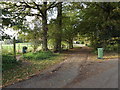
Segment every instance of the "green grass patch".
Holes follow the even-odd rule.
[[[57,56],[57,54],[55,54],[50,51],[46,52],[40,51],[41,52],[31,53],[27,53],[23,55],[23,58],[29,60],[40,60],[49,59],[55,56]]]

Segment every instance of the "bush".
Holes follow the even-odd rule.
[[[107,47],[105,49],[106,52],[112,51],[116,51],[114,52],[118,51],[118,45],[116,44],[114,45],[107,45]]]
[[[84,44],[84,41],[81,41],[81,44]]]
[[[23,55],[24,60],[25,59],[32,60],[39,60],[48,59],[54,56],[55,56],[57,55],[49,51],[48,52],[44,52],[40,51],[42,52],[31,53],[27,53]]]
[[[2,69],[3,71],[11,69],[15,67],[19,64],[16,60],[17,59],[13,59],[15,58],[11,55],[2,55]]]

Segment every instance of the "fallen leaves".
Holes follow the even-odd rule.
[[[64,60],[65,56],[64,58],[63,55],[61,56],[57,56],[59,57],[54,58],[51,60],[28,60],[30,61],[27,60],[23,61],[25,62],[21,64],[23,65],[16,67],[18,68],[15,68],[11,70],[3,72],[2,83],[3,84],[2,87],[4,87],[15,83],[16,82],[17,82],[28,79],[32,78],[34,76],[39,75],[41,71],[47,68],[48,68],[53,65],[59,63]]]

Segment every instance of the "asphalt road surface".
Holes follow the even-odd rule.
[[[50,68],[49,70],[45,70],[45,71],[40,73],[39,75],[35,76],[30,79],[20,82],[14,84],[6,87],[7,88],[117,88],[118,86],[118,61],[119,60],[115,59],[104,61],[99,61],[91,60],[90,55],[91,57],[90,50],[88,47],[84,47],[80,48],[74,49],[69,52],[68,53],[68,58],[63,62]]]
[[[112,63],[109,64],[109,62],[107,66],[107,64],[102,65],[103,63],[99,66],[98,67],[102,69],[106,69],[102,71],[101,69],[101,72],[95,71],[99,73],[94,75],[93,75],[87,78],[82,81],[78,80],[77,83],[73,83],[66,86],[66,87],[73,88],[118,88],[118,60],[116,59],[112,59],[114,60],[110,60],[108,61]]]

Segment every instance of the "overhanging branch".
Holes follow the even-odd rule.
[[[53,8],[57,6],[58,4],[57,2],[56,5],[54,1],[51,5],[50,3],[50,6],[45,10],[50,10],[48,9]]]
[[[17,14],[21,15],[20,14],[24,15],[33,16],[38,16],[42,17],[42,15],[38,14],[26,13],[15,13]]]

